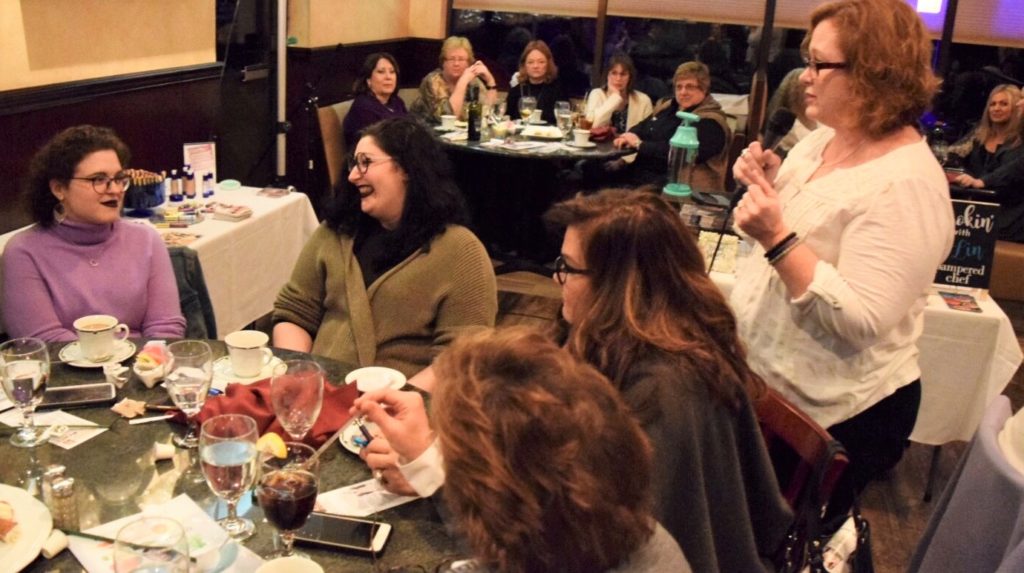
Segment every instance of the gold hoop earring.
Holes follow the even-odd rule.
[[[61,224],[66,218],[66,210],[64,205],[62,202],[58,202],[53,208],[53,219],[56,224]]]

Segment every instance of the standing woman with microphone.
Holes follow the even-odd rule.
[[[803,48],[807,66],[801,76],[808,117],[822,125],[792,148],[785,162],[753,142],[733,167],[736,179],[750,188],[735,210],[736,224],[753,247],[737,266],[737,284],[730,297],[752,369],[823,426],[848,449],[852,462],[843,479],[857,491],[898,462],[917,417],[921,391],[916,341],[922,330],[922,314],[935,271],[951,247],[954,228],[946,178],[915,125],[939,85],[930,68],[931,44],[921,20],[907,4],[899,0],[837,0],[815,9]],[[845,511],[843,500],[836,500],[832,511]]]

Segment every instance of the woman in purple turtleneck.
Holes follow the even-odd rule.
[[[123,170],[131,156],[127,147],[111,129],[84,125],[66,129],[47,142],[32,159],[27,190],[32,214],[37,224],[12,238],[3,253],[3,314],[8,333],[13,337],[32,336],[48,341],[71,341],[77,338],[72,322],[87,314],[110,314],[129,326],[132,335],[159,338],[181,338],[185,331],[185,321],[180,310],[177,287],[169,255],[158,233],[148,226],[123,222],[120,217],[124,195],[129,182]]]
[[[370,54],[365,60],[359,75],[353,86],[353,91],[356,95],[343,123],[343,132],[346,149],[352,151],[359,139],[359,133],[365,128],[383,119],[407,115],[407,110],[403,101],[397,94],[399,67],[394,57],[386,52]]]

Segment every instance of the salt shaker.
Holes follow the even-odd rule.
[[[51,510],[54,528],[66,531],[77,531],[79,527],[79,520],[74,478],[64,477],[54,482],[52,486],[52,495],[53,503]]]
[[[65,465],[53,464],[46,467],[43,473],[42,490],[42,502],[53,512],[52,486],[55,482],[64,477],[66,470]]]

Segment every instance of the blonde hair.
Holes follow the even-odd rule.
[[[441,49],[439,59],[439,64],[443,66],[446,59],[451,52],[457,49],[462,49],[466,51],[469,62],[471,63],[475,61],[474,53],[471,43],[466,37],[456,36],[451,36],[444,40]]]
[[[972,139],[979,144],[983,144],[991,137],[996,136],[996,126],[992,123],[988,109],[995,97],[1001,93],[1007,93],[1010,99],[1011,114],[1009,122],[1002,131],[1005,135],[1005,143],[1011,146],[1019,142],[1021,135],[1022,120],[1021,114],[1016,108],[1017,103],[1022,99],[1022,93],[1019,88],[1011,84],[1000,84],[992,90],[986,102],[986,106],[980,122],[972,135]]]
[[[675,71],[672,82],[673,86],[681,79],[688,78],[692,78],[696,80],[701,90],[706,94],[710,88],[711,79],[708,67],[703,63],[695,61],[690,61],[679,65]]]

